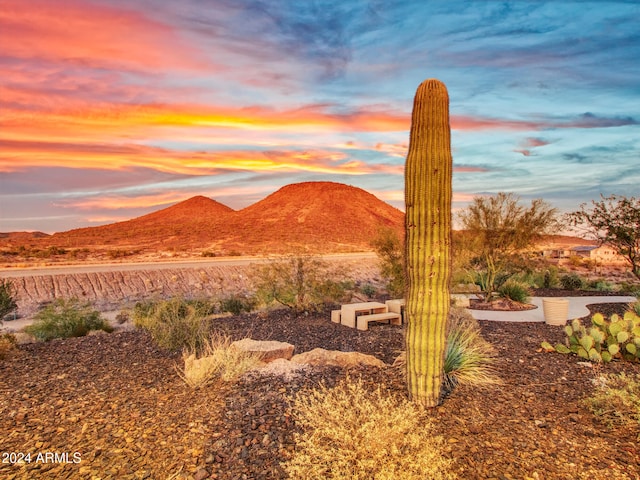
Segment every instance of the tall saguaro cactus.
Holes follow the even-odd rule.
[[[414,401],[430,407],[440,404],[444,367],[444,355],[446,344],[446,323],[450,305],[449,285],[451,252],[451,223],[452,161],[450,141],[449,100],[447,89],[443,83],[434,79],[427,79],[418,88],[414,100],[409,148],[405,167],[406,241],[406,314],[408,321],[406,337],[407,364],[407,382],[410,395]]]

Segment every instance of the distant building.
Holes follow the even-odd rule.
[[[618,254],[612,246],[606,244],[601,246],[576,246],[569,249],[569,256],[575,256],[596,261],[596,262],[605,264],[612,263],[618,263],[625,262],[625,258]]]

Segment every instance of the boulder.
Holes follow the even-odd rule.
[[[338,366],[344,368],[358,366],[367,366],[384,367],[385,363],[373,356],[357,352],[349,352],[333,351],[317,348],[310,351],[295,355],[290,359],[293,363],[313,365],[316,366]]]
[[[264,375],[281,376],[288,380],[308,370],[309,365],[295,363],[281,358],[259,367],[252,371],[257,374]]]
[[[292,358],[294,349],[294,345],[285,342],[273,341],[260,341],[247,338],[232,343],[232,347],[243,351],[255,353],[260,355],[262,361],[267,363],[280,358],[287,360]]]

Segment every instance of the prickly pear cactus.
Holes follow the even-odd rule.
[[[433,78],[423,82],[418,88],[414,100],[409,149],[406,162],[405,176],[406,230],[406,311],[408,322],[406,338],[407,356],[407,380],[409,392],[413,400],[426,406],[436,406],[440,402],[444,371],[445,329],[450,303],[449,294],[451,235],[452,160],[450,143],[449,100],[447,89],[443,83]]]
[[[542,342],[541,347],[546,351],[555,351],[559,353],[573,353],[584,359],[597,362],[609,362],[615,359],[622,359],[635,362],[640,360],[640,317],[631,311],[626,313],[622,318],[618,315],[613,314],[608,322],[601,314],[597,313],[591,319],[592,326],[588,329],[576,319],[572,321],[570,325],[565,326],[564,331],[567,336],[565,344],[557,344],[553,347],[547,342]]]

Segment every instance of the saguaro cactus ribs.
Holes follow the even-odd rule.
[[[446,340],[446,323],[450,305],[449,288],[451,249],[451,227],[452,161],[450,141],[449,100],[447,89],[443,83],[434,79],[427,79],[418,88],[414,100],[409,149],[406,161],[405,177],[406,229],[406,310],[408,321],[406,340],[407,354],[407,380],[409,392],[413,400],[428,406],[436,406],[440,401]]]

